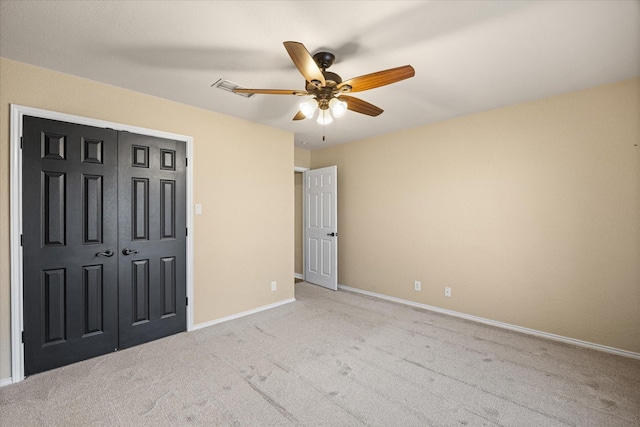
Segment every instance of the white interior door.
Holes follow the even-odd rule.
[[[304,238],[305,248],[304,255],[305,281],[315,284],[337,291],[337,166],[331,166],[304,172]]]

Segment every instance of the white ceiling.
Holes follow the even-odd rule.
[[[640,76],[640,1],[194,1],[0,1],[0,56],[99,81],[294,132],[296,146],[314,149],[496,108]],[[211,87],[220,77],[249,88],[304,89],[304,80],[291,61],[282,43],[289,40],[303,43],[312,54],[325,49],[337,55],[331,70],[345,79],[410,63],[417,70],[414,78],[354,95],[386,110],[376,118],[350,112],[325,127],[326,141],[322,142],[322,127],[312,120],[292,121],[301,98],[292,96],[262,95],[246,98]]]

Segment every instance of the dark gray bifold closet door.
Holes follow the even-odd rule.
[[[135,135],[129,133],[32,117],[24,117],[23,129],[23,275],[25,374],[29,375],[186,330],[186,267],[185,143]]]

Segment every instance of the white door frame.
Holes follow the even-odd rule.
[[[306,205],[304,201],[304,177],[303,180],[303,194],[301,198],[302,202],[302,230],[298,230],[302,233],[303,244],[302,245],[302,255],[303,265],[302,280],[306,280],[306,276],[305,273],[306,269],[305,246],[304,238],[305,232],[305,221]],[[294,173],[303,173],[310,170],[310,168],[304,167],[294,166]],[[295,267],[294,269],[294,277],[295,275]],[[295,188],[295,182],[294,185]]]
[[[186,198],[187,224],[188,232],[186,244],[186,293],[189,303],[187,307],[187,331],[191,331],[193,327],[193,238],[194,234],[193,219],[193,138],[189,136],[174,134],[161,131],[57,112],[19,105],[11,104],[10,135],[10,238],[11,292],[11,378],[13,383],[24,380],[24,346],[22,342],[23,320],[23,249],[21,245],[21,237],[23,228],[22,213],[22,160],[21,143],[23,116],[27,115],[42,118],[96,127],[105,128],[186,142],[186,153],[189,164],[186,170],[186,181],[187,191]]]

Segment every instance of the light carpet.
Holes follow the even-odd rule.
[[[29,377],[24,382],[0,388],[0,422],[1,426],[74,425],[134,426],[138,425],[275,426],[301,425],[306,426],[640,426],[640,361],[537,338],[345,291],[332,292],[303,282],[296,284],[296,302],[284,306],[189,333],[185,333]]]

